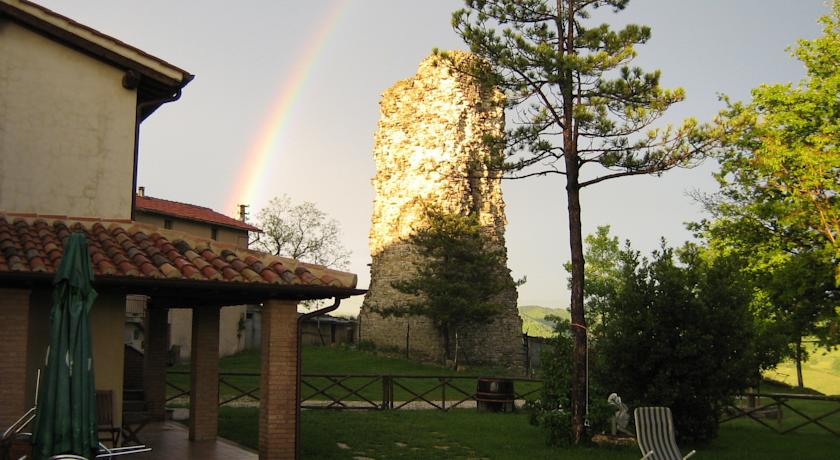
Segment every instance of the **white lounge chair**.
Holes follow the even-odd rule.
[[[643,456],[641,460],[686,460],[697,452],[693,450],[683,457],[676,443],[671,410],[667,407],[640,407],[635,409],[634,414],[637,441]]]

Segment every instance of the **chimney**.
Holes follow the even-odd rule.
[[[138,189],[137,195],[141,197],[144,197],[145,195],[145,187],[143,186],[139,186]]]
[[[239,220],[243,222],[246,222],[247,215],[247,211],[245,210],[250,206],[245,204],[240,204],[239,207]]]

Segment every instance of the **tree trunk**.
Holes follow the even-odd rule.
[[[407,318],[406,323],[406,329],[405,350],[405,355],[406,359],[410,359],[410,318]]]
[[[802,372],[802,342],[801,337],[798,337],[796,344],[795,355],[797,378],[797,383],[799,388],[804,388],[804,384]]]
[[[454,370],[458,371],[459,360],[458,362],[459,356],[459,337],[457,329],[456,329],[454,333],[455,340],[454,355],[454,361],[453,366]]]
[[[574,346],[571,382],[572,438],[574,444],[579,444],[584,437],[587,402],[587,331],[584,310],[584,265],[580,200],[579,171],[580,167],[577,149],[577,135],[574,116],[574,74],[570,68],[561,68],[563,84],[561,89],[563,102],[563,130],[564,158],[566,169],[566,188],[568,204],[569,230],[572,270],[571,289],[571,324]],[[558,45],[565,54],[575,55],[575,0],[557,0],[558,28],[563,39]],[[561,27],[561,21],[565,21],[565,27]]]
[[[445,325],[441,329],[443,337],[444,346],[443,361],[443,366],[445,367],[447,366],[447,362],[450,356],[450,346],[449,327]]]
[[[570,173],[570,182],[567,187],[571,259],[572,263],[571,300],[571,325],[574,344],[572,377],[571,381],[572,405],[572,420],[573,438],[575,445],[582,440],[584,432],[584,420],[586,415],[587,397],[586,391],[587,381],[587,336],[586,321],[584,313],[584,265],[581,223],[581,213],[579,199],[579,189],[576,182],[572,185]]]

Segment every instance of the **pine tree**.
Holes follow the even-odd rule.
[[[510,178],[555,175],[564,176],[568,210],[572,270],[571,293],[572,330],[575,344],[572,383],[573,439],[577,444],[583,436],[586,401],[586,323],[584,313],[584,263],[581,230],[580,194],[582,189],[606,180],[635,175],[656,174],[675,167],[690,166],[704,146],[701,126],[691,118],[678,126],[653,127],[653,123],[673,104],[684,99],[683,89],[669,90],[660,88],[660,71],[648,72],[629,65],[636,55],[634,47],[650,39],[650,28],[630,24],[619,30],[613,30],[606,24],[590,26],[587,21],[593,9],[602,7],[623,10],[630,0],[466,0],[466,8],[453,13],[453,26],[472,51],[490,65],[461,69],[505,90],[509,109],[514,110],[519,123],[499,138],[486,140],[496,149],[505,151],[505,162],[494,166]],[[583,166],[593,166],[583,175]]]
[[[380,308],[377,312],[384,315],[403,316],[424,316],[430,318],[441,333],[447,358],[453,357],[457,368],[457,351],[453,356],[449,340],[456,338],[454,349],[458,349],[457,339],[464,327],[491,322],[504,308],[497,295],[516,287],[506,266],[506,255],[504,247],[495,243],[481,226],[477,214],[464,215],[449,213],[433,208],[426,208],[422,227],[415,230],[408,240],[421,257],[422,262],[416,266],[414,275],[410,278],[392,283],[399,292],[414,296],[414,300]]]

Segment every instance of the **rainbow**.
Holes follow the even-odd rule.
[[[333,0],[319,25],[305,42],[307,46],[299,56],[280,88],[278,95],[272,104],[268,115],[259,130],[256,138],[248,152],[228,197],[228,202],[224,209],[238,213],[238,204],[253,204],[260,186],[268,174],[268,164],[273,155],[279,154],[279,145],[284,136],[291,115],[314,64],[334,30],[347,5],[347,0]]]

